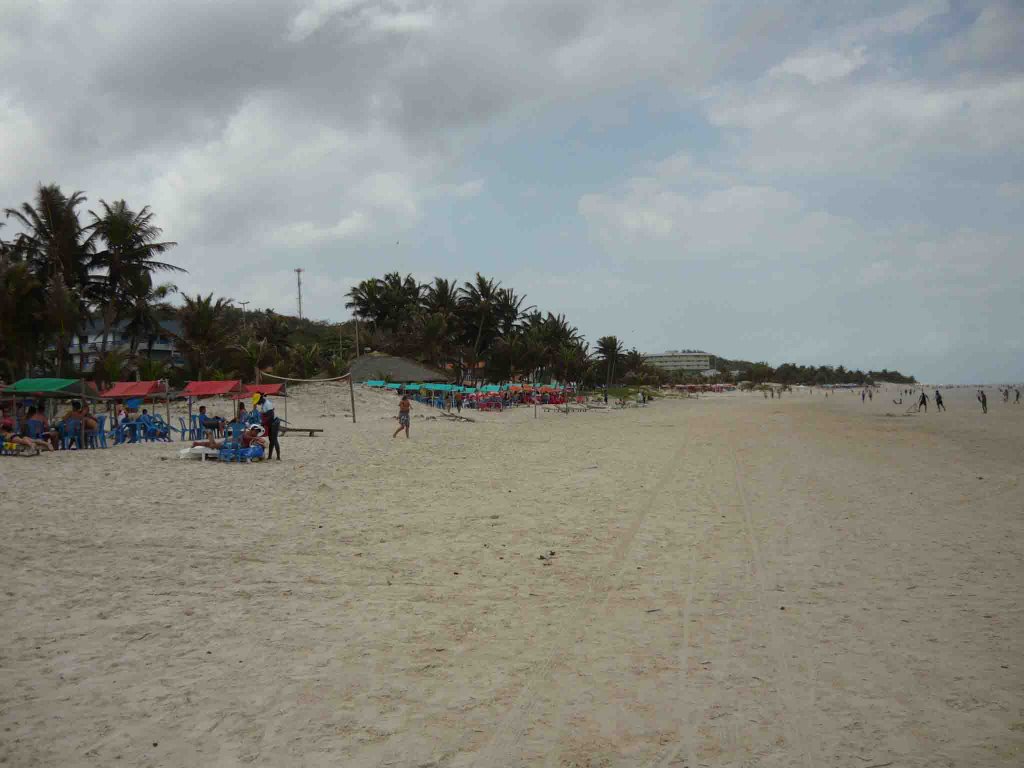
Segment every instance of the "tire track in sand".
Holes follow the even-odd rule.
[[[807,740],[800,725],[801,713],[792,711],[798,698],[796,686],[780,640],[773,611],[765,609],[765,595],[768,590],[766,579],[767,571],[754,529],[750,506],[742,479],[735,443],[730,440],[729,447],[733,469],[734,483],[739,504],[746,538],[751,554],[751,567],[756,584],[757,605],[762,624],[768,627],[773,655],[776,660],[776,665],[785,694],[783,704],[789,715],[784,719],[783,726],[790,742],[796,747],[805,768],[814,768],[822,763],[812,761]]]
[[[537,702],[535,690],[541,681],[546,681],[555,665],[565,660],[571,654],[573,645],[571,636],[584,621],[585,617],[606,601],[610,585],[622,578],[624,562],[632,547],[640,530],[659,497],[674,478],[674,469],[685,453],[687,445],[685,440],[668,459],[646,501],[637,512],[601,574],[591,580],[577,610],[565,624],[552,646],[547,660],[540,664],[524,685],[517,699],[497,728],[490,742],[478,754],[472,765],[506,768],[514,764],[512,754],[516,744],[526,732],[531,714]]]

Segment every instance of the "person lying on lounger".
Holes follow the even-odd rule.
[[[251,446],[257,445],[265,449],[267,444],[265,439],[262,436],[262,427],[259,425],[251,425],[242,432],[241,439],[242,448],[247,448]],[[209,440],[193,442],[192,447],[203,447],[215,450],[222,448],[227,438],[221,438],[211,437]]]
[[[18,446],[37,451],[44,448],[49,451],[54,451],[53,447],[48,441],[33,439],[22,433],[16,433],[9,424],[3,424],[0,428],[0,435],[5,443],[12,443]]]

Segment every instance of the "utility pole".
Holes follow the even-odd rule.
[[[299,320],[303,319],[302,298],[302,276],[303,268],[295,268],[295,272],[297,276],[297,289],[298,311]]]

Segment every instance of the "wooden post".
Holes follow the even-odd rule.
[[[169,399],[169,380],[165,380],[165,393],[166,415],[166,419],[168,426],[170,426],[171,420],[170,414]]]
[[[352,423],[355,424],[356,422],[356,413],[354,399],[354,388],[351,373],[348,378],[350,387],[350,397],[352,413]]]

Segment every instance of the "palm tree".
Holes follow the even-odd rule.
[[[183,295],[184,305],[179,310],[182,331],[179,338],[187,361],[192,372],[198,379],[203,379],[211,365],[226,345],[228,327],[225,321],[228,309],[232,304],[231,300],[220,298],[213,302],[212,293],[204,297],[198,293],[195,297]]]
[[[501,288],[495,292],[494,311],[497,321],[499,334],[506,338],[511,337],[519,327],[520,320],[530,311],[536,308],[532,307],[522,308],[527,296],[518,296],[513,289]]]
[[[240,352],[246,368],[246,375],[251,374],[257,384],[261,382],[261,369],[272,360],[273,350],[266,338],[250,338],[233,348]]]
[[[474,282],[465,282],[462,289],[460,299],[460,305],[468,320],[467,326],[476,327],[475,340],[472,346],[471,362],[474,372],[485,340],[484,333],[485,329],[493,322],[496,295],[501,285],[492,279],[485,278],[477,271]]]
[[[44,338],[55,341],[58,372],[62,372],[70,344],[87,315],[85,289],[88,282],[92,245],[79,221],[77,209],[87,198],[79,191],[67,197],[56,184],[38,187],[34,205],[26,202],[18,208],[5,208],[6,217],[15,219],[21,230],[8,248],[18,258],[26,263],[30,272],[42,286],[46,311],[41,319]]]
[[[456,281],[436,277],[433,282],[424,287],[422,303],[424,316],[421,320],[420,336],[426,353],[431,362],[444,368],[451,361],[453,344],[460,334],[459,299],[459,292]]]
[[[99,306],[103,325],[100,352],[106,353],[108,336],[119,315],[134,303],[129,288],[138,284],[142,274],[150,275],[158,271],[186,272],[180,267],[154,259],[169,250],[177,243],[157,241],[163,230],[153,224],[153,215],[148,206],[137,212],[131,210],[124,200],[116,201],[111,205],[101,199],[102,215],[90,210],[93,221],[88,227],[91,243],[104,246],[92,255],[90,268],[101,273],[92,279],[92,296]]]
[[[614,336],[606,336],[598,339],[596,347],[597,355],[606,363],[606,386],[611,386],[614,378],[616,363],[623,353],[623,344]]]
[[[122,317],[126,322],[124,329],[129,338],[129,350],[131,355],[136,355],[141,340],[147,340],[147,357],[151,355],[152,344],[163,331],[161,322],[170,312],[167,301],[177,290],[176,286],[169,283],[153,286],[152,279],[148,273],[143,272],[134,276],[125,287],[123,298]]]
[[[44,346],[43,326],[45,313],[43,286],[31,272],[26,264],[5,259],[0,261],[0,359],[6,362],[9,378],[14,379],[29,375],[32,361],[38,351]]]

